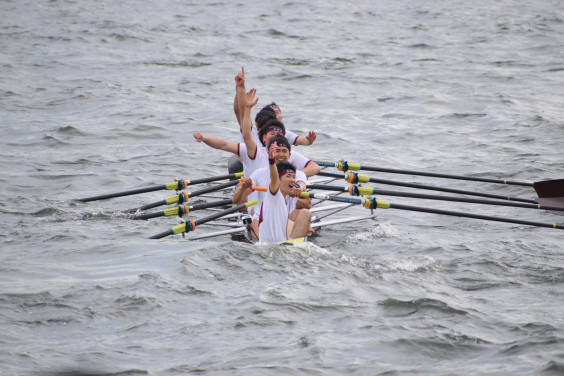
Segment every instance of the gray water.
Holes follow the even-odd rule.
[[[275,100],[282,108],[286,127],[302,134],[312,129],[319,135],[314,145],[298,149],[311,159],[334,162],[342,158],[367,165],[529,181],[564,178],[564,9],[561,1],[299,1],[247,2],[3,0],[0,4],[0,167],[0,375],[110,374],[115,375],[557,375],[564,374],[564,233],[558,230],[397,210],[380,210],[377,220],[327,227],[303,247],[260,246],[231,241],[230,236],[191,242],[179,235],[156,241],[146,239],[180,222],[175,217],[133,222],[120,211],[171,196],[164,191],[82,204],[74,199],[170,182],[177,178],[198,178],[225,173],[228,154],[194,142],[193,131],[237,141],[238,131],[233,113],[234,77],[244,65],[248,86],[257,88],[260,106]],[[563,217],[537,210],[382,197],[392,202],[549,223],[564,223]],[[536,193],[529,188],[375,173],[371,176],[535,199]],[[366,209],[351,208],[349,215],[362,215]]]

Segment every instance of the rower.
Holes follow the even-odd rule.
[[[245,74],[243,67],[241,72],[235,77],[236,87],[236,93],[233,105],[235,115],[239,124],[241,136],[240,143],[245,143],[243,132],[243,120],[247,105],[246,101]],[[265,106],[256,114],[254,126],[251,126],[251,135],[257,144],[265,144],[259,136],[259,130],[270,120],[277,120],[282,121],[283,118],[279,106],[274,102]],[[310,145],[316,140],[316,135],[314,131],[310,131],[307,137],[299,136],[288,130],[285,134],[292,145]],[[233,173],[243,171],[247,172],[242,164],[244,162],[241,157],[233,156],[228,161],[228,169],[229,173]]]
[[[290,202],[298,197],[289,197],[292,190],[301,191],[295,187],[296,179],[296,169],[292,164],[286,161],[279,161],[276,165],[276,150],[278,146],[275,141],[270,145],[269,152],[269,159],[270,181],[269,185],[260,209],[259,220],[259,242],[273,242],[289,240],[306,236],[310,227],[311,219],[311,212],[307,209],[292,209]]]
[[[282,121],[283,117],[279,106],[274,102],[273,102],[263,107],[256,115],[254,127],[253,126],[251,132],[257,143],[259,143],[258,132],[263,125],[269,120],[275,120]],[[235,77],[236,87],[236,93],[234,101],[234,112],[239,124],[242,138],[243,119],[246,105],[246,101],[244,100],[246,93],[244,68],[242,68],[242,72]],[[308,136],[300,136],[288,130],[286,133],[286,137],[292,145],[312,145],[316,138],[316,135],[314,131],[309,131]],[[244,142],[242,139],[240,142]]]
[[[268,166],[268,153],[265,147],[273,137],[279,134],[286,135],[285,125],[277,120],[270,120],[260,130],[259,135],[260,145],[256,142],[252,135],[252,121],[250,115],[252,108],[257,102],[255,89],[251,89],[245,96],[245,110],[242,127],[244,143],[237,143],[214,137],[205,136],[198,132],[193,133],[197,142],[203,142],[214,148],[230,152],[238,156],[243,160],[245,176],[250,177],[255,170]],[[309,177],[315,175],[320,171],[320,167],[314,162],[297,152],[291,154],[289,161],[299,170],[301,170]]]
[[[233,198],[233,203],[243,203],[248,201],[248,197],[252,192],[252,186],[268,187],[271,181],[269,168],[260,168],[253,173],[250,177],[243,179],[236,189]],[[300,209],[307,209],[311,208],[311,199],[307,198],[298,198],[301,192],[306,190],[307,178],[304,172],[297,170],[295,174],[296,183],[296,187],[290,191],[290,197],[296,197],[297,200],[288,200],[289,210]],[[269,149],[275,142],[277,146],[274,151],[276,163],[289,160],[292,154],[290,144],[284,136],[280,135],[276,135],[269,143]],[[255,210],[252,216],[251,230],[252,240],[257,241],[259,229],[259,210]],[[254,198],[258,198],[258,204],[254,207],[260,208],[266,192],[256,191]]]

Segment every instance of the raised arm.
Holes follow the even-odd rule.
[[[245,85],[245,76],[244,67],[242,67],[242,71],[235,77],[236,89],[236,93],[233,104],[234,108],[234,112],[236,116],[238,123],[241,128],[242,125],[243,118],[244,112],[244,103],[240,100],[244,96],[246,92]]]
[[[271,180],[269,188],[271,193],[275,194],[278,190],[280,185],[279,175],[278,174],[278,170],[275,163],[276,149],[278,147],[277,142],[273,142],[270,147],[268,151],[269,159],[269,164]]]
[[[233,142],[218,138],[214,137],[205,136],[199,132],[195,132],[193,135],[197,142],[203,142],[209,146],[213,148],[222,150],[230,152],[236,155],[238,154],[238,144]]]
[[[256,94],[256,89],[252,89],[246,93],[244,97],[245,109],[243,118],[242,131],[243,138],[247,149],[248,156],[252,159],[256,158],[257,146],[255,141],[252,136],[252,125],[251,110],[254,105],[258,102],[258,98],[255,98]]]
[[[315,132],[310,130],[308,136],[299,136],[296,138],[295,145],[299,145],[306,146],[312,145],[316,138],[317,137]]]

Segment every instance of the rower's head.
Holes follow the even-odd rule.
[[[259,139],[263,146],[269,145],[271,139],[275,136],[279,134],[281,135],[285,135],[285,127],[283,123],[277,120],[270,120],[259,129]]]
[[[271,102],[271,103],[264,107],[265,108],[269,108],[273,110],[275,112],[277,120],[281,121],[283,120],[283,116],[282,116],[280,107],[274,102]]]
[[[275,111],[271,108],[267,106],[263,108],[256,114],[255,119],[255,123],[256,127],[260,130],[268,121],[273,120],[277,120],[277,116]]]
[[[276,148],[274,157],[276,161],[288,161],[291,155],[291,146],[288,140],[282,135],[276,135],[269,141],[268,146],[268,150],[274,142],[278,143]]]
[[[283,161],[278,161],[276,166],[278,171],[280,182],[280,189],[284,196],[289,193],[290,189],[294,187],[296,183],[296,168],[290,162],[282,160]]]

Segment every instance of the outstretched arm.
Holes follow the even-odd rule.
[[[205,136],[199,132],[195,132],[193,135],[197,142],[203,142],[209,146],[213,148],[222,150],[230,152],[237,155],[238,151],[238,144],[233,142],[218,138],[214,137]]]
[[[236,94],[234,100],[234,112],[236,116],[239,126],[241,127],[243,119],[244,111],[244,103],[240,100],[244,96],[246,92],[245,85],[245,76],[244,67],[242,67],[242,71],[235,77],[236,89]]]
[[[302,170],[305,173],[308,178],[319,173],[321,170],[320,166],[313,161],[310,160],[307,164]]]
[[[310,130],[308,136],[299,136],[296,138],[295,145],[299,145],[306,146],[312,145],[316,138],[317,137],[315,132]]]

